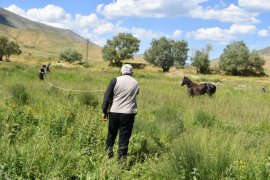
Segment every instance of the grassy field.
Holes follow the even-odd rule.
[[[156,69],[149,69],[135,70],[134,77],[139,81],[140,91],[138,102],[139,111],[136,117],[133,134],[131,139],[127,163],[119,164],[116,159],[107,160],[104,148],[108,123],[101,121],[101,105],[103,97],[103,92],[82,93],[59,90],[38,79],[38,72],[40,64],[31,63],[27,64],[18,62],[0,62],[0,179],[150,179],[252,179],[270,179],[270,83],[269,77],[251,78],[232,77],[217,75],[190,75],[190,78],[196,82],[213,82],[218,84],[217,92],[214,97],[202,96],[189,98],[186,87],[181,87],[180,82],[187,70],[179,69],[173,69],[169,74],[162,73]],[[48,81],[60,87],[71,89],[88,90],[105,90],[111,78],[119,75],[119,69],[110,67],[102,63],[90,63],[88,68],[53,63],[51,71],[46,77]],[[261,92],[262,87],[266,88],[266,93]]]

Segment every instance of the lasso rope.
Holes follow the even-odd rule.
[[[63,88],[55,85],[51,83],[46,80],[45,75],[44,77],[44,81],[49,85],[58,89],[66,91],[79,92],[85,93],[88,92],[105,92],[105,90],[79,90],[73,89]]]

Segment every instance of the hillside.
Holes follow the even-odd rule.
[[[86,46],[87,40],[75,33],[70,30],[53,27],[37,22],[35,22],[15,14],[0,7],[0,35],[6,36],[12,40],[16,41],[21,47],[24,56],[45,57],[56,57],[63,50],[67,48],[72,48],[78,50],[85,58],[86,50]],[[101,59],[101,48],[97,45],[89,41],[88,59]]]
[[[260,50],[260,51],[258,52],[264,56],[270,56],[270,46],[265,48]]]

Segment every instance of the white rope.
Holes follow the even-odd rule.
[[[80,92],[84,93],[85,92],[105,92],[105,90],[83,90],[69,89],[60,87],[55,85],[51,83],[46,80],[45,76],[42,77],[44,77],[44,81],[49,85],[58,89],[60,89],[66,91]]]

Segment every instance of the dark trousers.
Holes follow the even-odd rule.
[[[109,116],[109,122],[108,133],[106,143],[109,158],[111,158],[113,155],[113,148],[118,131],[119,131],[119,139],[118,156],[119,160],[121,158],[125,158],[127,154],[128,150],[128,146],[130,137],[131,137],[135,114],[129,114],[115,113],[111,113],[110,111]]]

